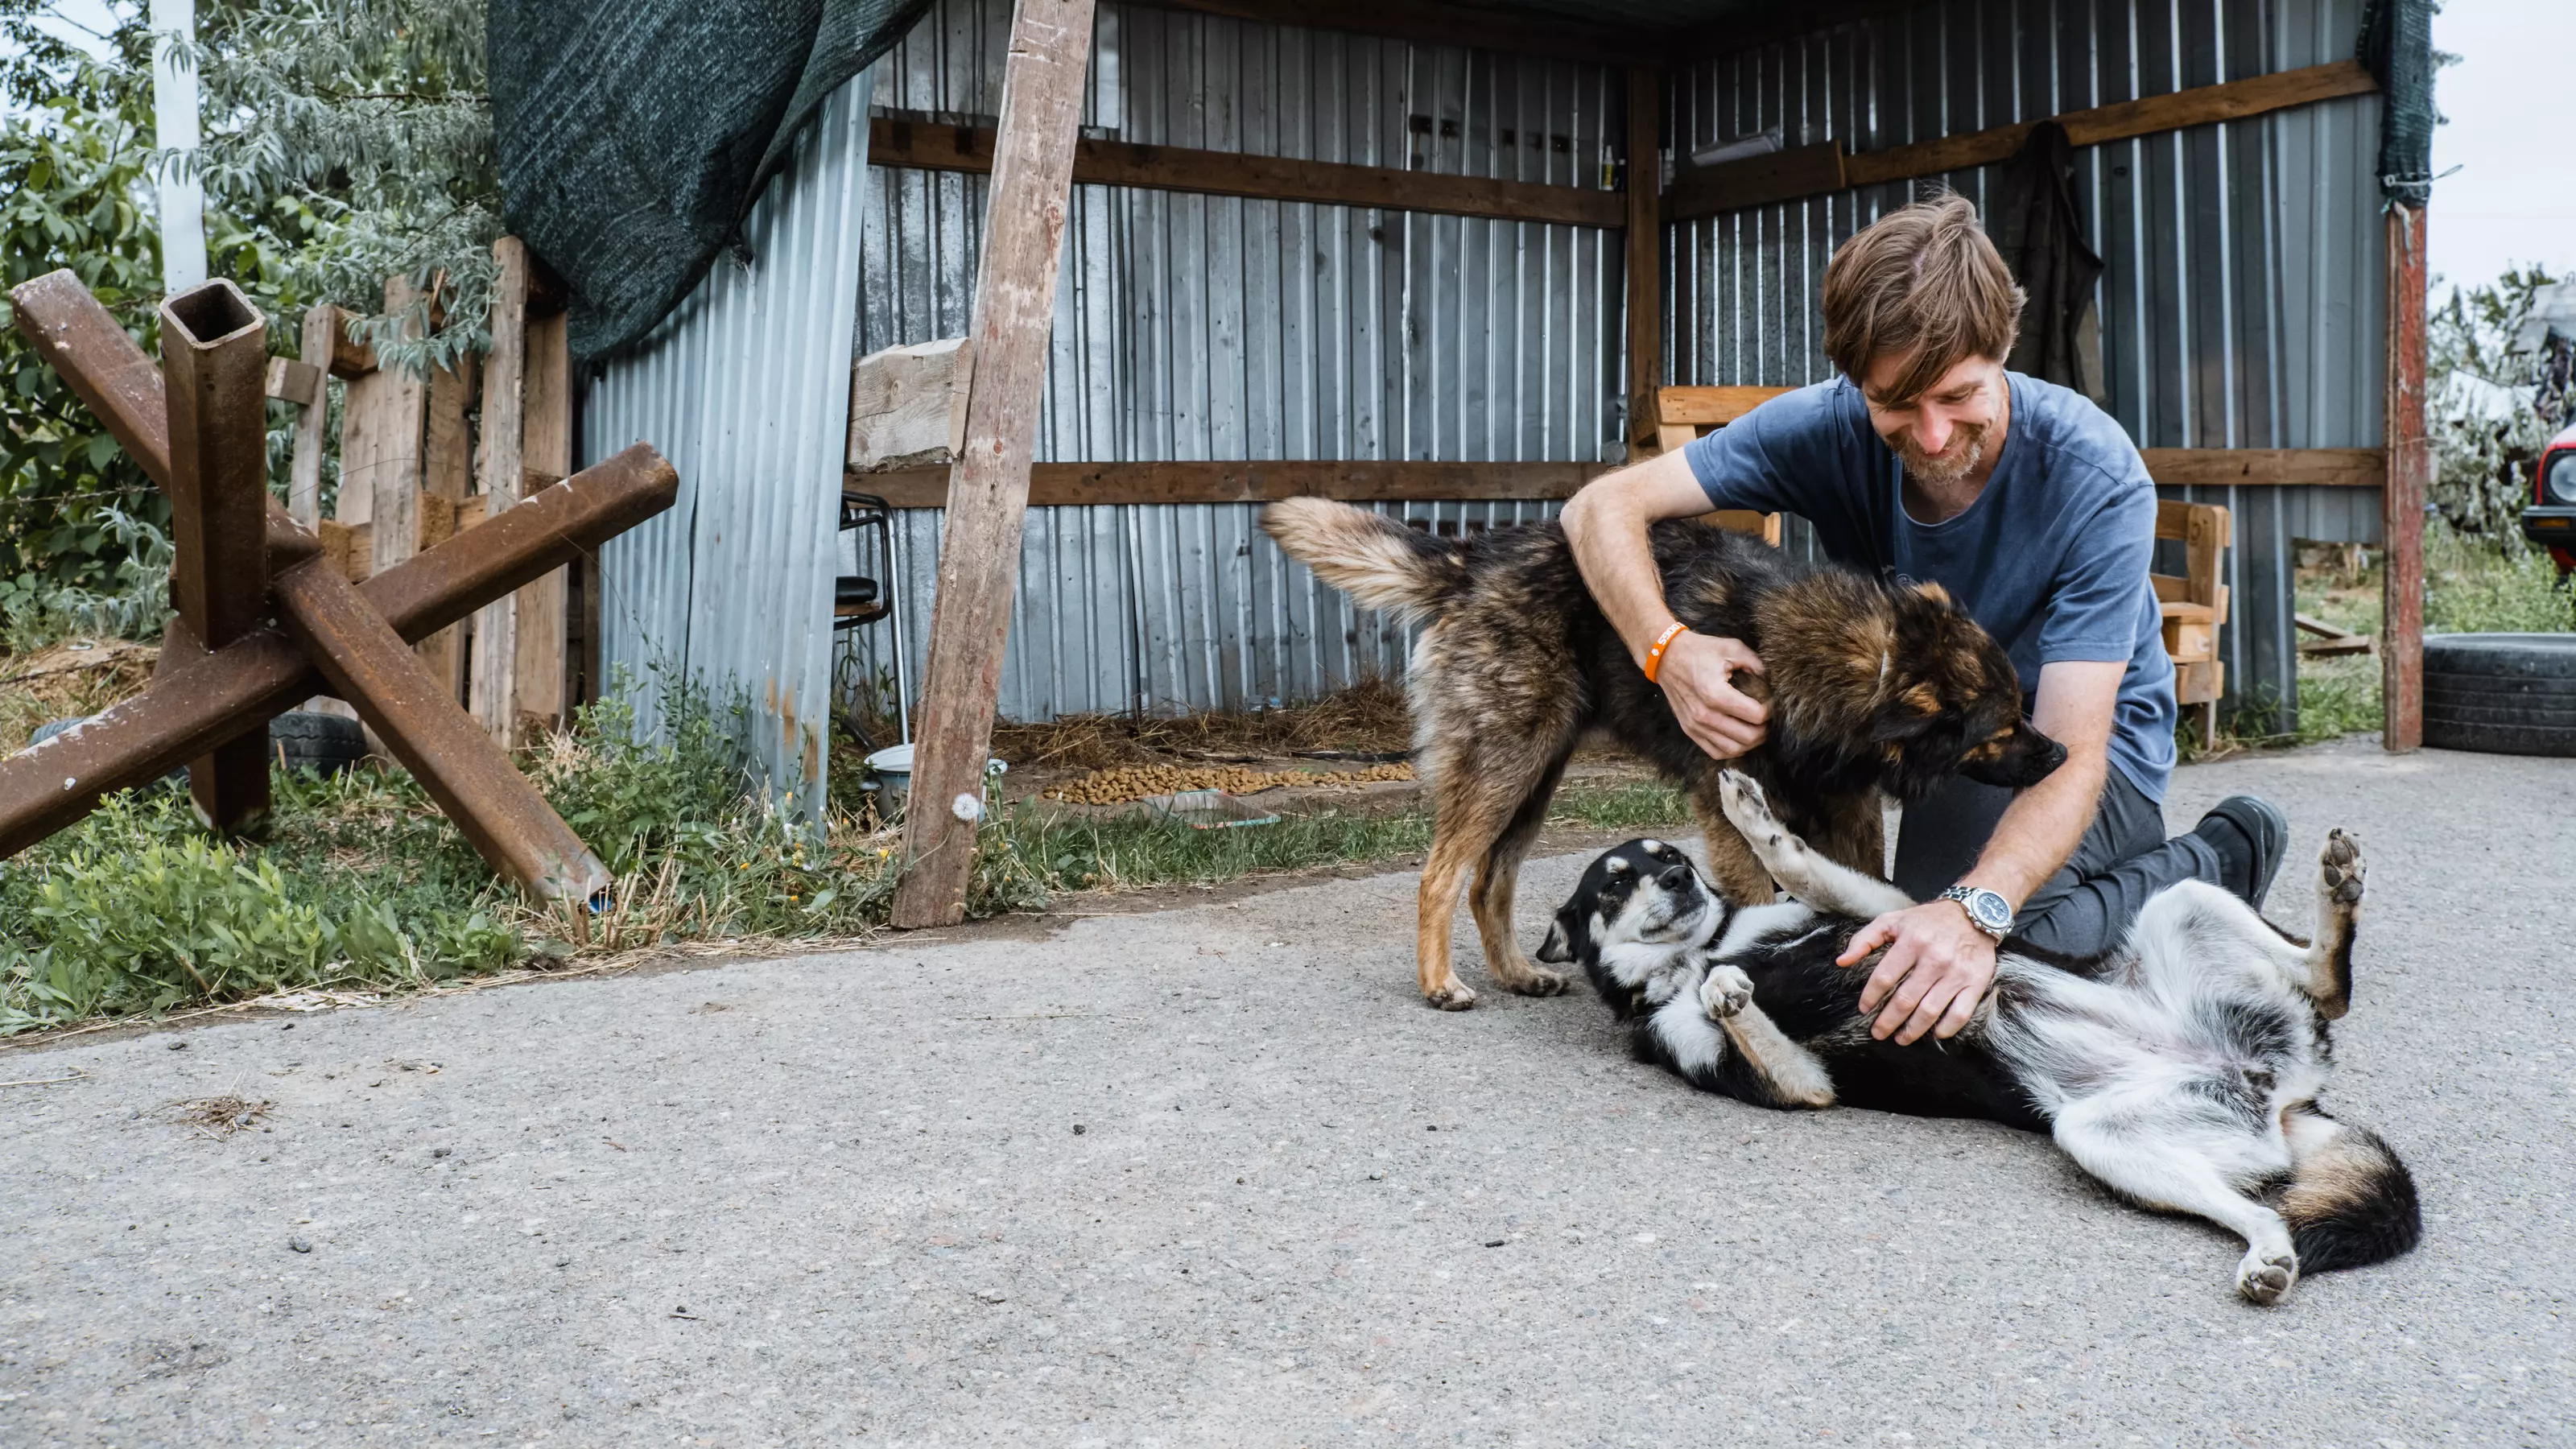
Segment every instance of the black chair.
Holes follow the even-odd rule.
[[[894,603],[890,586],[868,576],[836,576],[832,627],[835,633],[881,621],[892,614]],[[876,559],[891,563],[891,507],[885,498],[844,488],[840,501],[838,532],[847,533],[863,529],[873,530],[877,538]],[[880,747],[846,710],[836,708],[832,714],[839,727],[866,750],[873,751]]]

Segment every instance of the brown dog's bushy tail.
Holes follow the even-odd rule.
[[[2417,1245],[2422,1233],[2418,1191],[2407,1169],[2383,1138],[2366,1129],[2331,1121],[2311,1109],[2297,1125],[2294,1173],[2278,1205],[2291,1230],[2302,1273],[2312,1273],[2373,1264],[2401,1255]]]
[[[1295,498],[1272,503],[1264,511],[1261,524],[1287,554],[1310,567],[1318,577],[1363,606],[1412,618],[1430,616],[1465,586],[1467,575],[1459,548],[1384,516],[1343,503],[1314,498]]]

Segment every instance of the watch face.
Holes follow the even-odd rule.
[[[1989,891],[1981,890],[1973,893],[1966,902],[1980,923],[1991,929],[2000,930],[2009,927],[2012,917],[2009,906],[1999,894]]]

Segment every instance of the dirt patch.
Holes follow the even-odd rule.
[[[23,748],[36,728],[51,720],[91,715],[135,693],[149,680],[159,655],[159,647],[120,640],[75,641],[28,656],[0,656],[0,754]]]
[[[253,1101],[234,1094],[171,1103],[164,1109],[171,1121],[219,1140],[251,1128],[267,1117],[274,1104],[265,1100]]]
[[[997,724],[991,750],[1015,770],[1048,770],[1059,774],[1176,760],[1240,764],[1258,758],[1307,756],[1323,752],[1339,756],[1401,756],[1411,746],[1411,722],[1401,690],[1388,680],[1371,679],[1313,702],[1274,710],[1208,713],[1172,718],[1077,714],[1042,724]]]

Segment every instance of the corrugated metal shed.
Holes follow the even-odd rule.
[[[2373,170],[2379,99],[2367,95],[2076,151],[2078,188],[2089,238],[2106,263],[2100,295],[2108,406],[2143,447],[2377,447],[2381,428],[2381,224]],[[1699,66],[1676,83],[1680,151],[1780,124],[1793,144],[1839,138],[1852,150],[1890,146],[2352,56],[2362,0],[1944,0]],[[1832,247],[1913,195],[1913,184],[1893,184],[1689,222],[1670,230],[1672,381],[1788,385],[1827,378],[1816,299]],[[2234,509],[2234,616],[2222,647],[2240,701],[2278,701],[2286,724],[2295,720],[2296,658],[2291,620],[2292,538],[2377,538],[2376,490],[2235,488],[2172,491]],[[1954,172],[1945,181],[1985,209],[2002,167]]]
[[[691,681],[716,697],[739,696],[751,711],[741,738],[772,799],[784,795],[811,820],[821,818],[831,699],[829,620],[837,561],[833,533],[846,440],[861,195],[865,189],[870,75],[864,73],[837,91],[745,223],[750,265],[723,260],[636,353],[613,362],[588,387],[583,417],[584,455],[595,460],[641,439],[658,447],[678,470],[681,492],[674,509],[612,541],[602,554],[602,667],[633,675],[641,723],[654,727],[670,690]]]
[[[1392,458],[1598,461],[1620,433],[1623,272],[1618,234],[1586,228],[1080,185],[1075,189],[1038,457],[1065,460]],[[1600,187],[1624,83],[1604,67],[1263,25],[1147,7],[1101,7],[1087,133],[1142,142]],[[1024,720],[1069,712],[1238,708],[1323,693],[1369,673],[1400,673],[1406,640],[1391,622],[1352,610],[1269,544],[1250,505],[1154,505],[1030,509],[999,710]],[[879,170],[863,224],[860,353],[967,331],[986,180],[973,174]],[[1008,0],[945,0],[881,66],[880,109],[910,115],[989,118],[996,107]],[[854,675],[890,683],[928,632],[930,598],[906,591],[899,626],[856,632]],[[1548,504],[1388,505],[1443,531],[1539,518]],[[937,556],[939,513],[907,509],[896,526],[901,576],[928,579]]]

